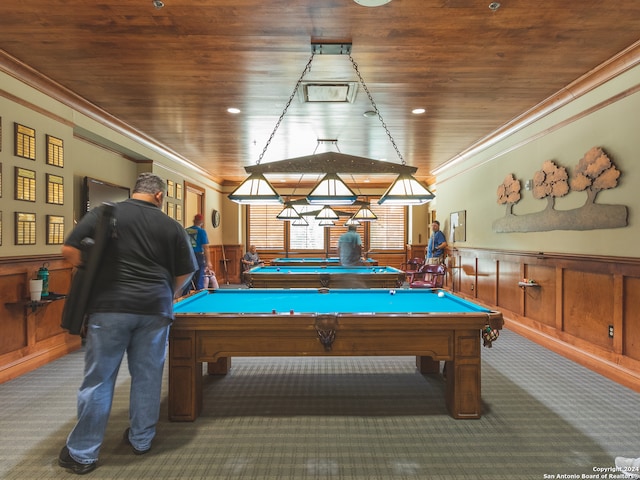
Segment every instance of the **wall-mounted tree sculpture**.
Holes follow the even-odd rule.
[[[553,209],[555,205],[555,199],[566,195],[569,191],[568,175],[565,167],[559,167],[552,161],[549,160],[544,162],[541,170],[535,172],[533,179],[533,188],[532,193],[534,198],[539,199],[547,198],[547,209]]]
[[[507,187],[513,184],[513,175],[509,175],[498,189],[498,204],[508,203],[508,208],[505,216],[493,222],[493,230],[498,233],[513,232],[525,232],[559,230],[583,230],[617,228],[629,225],[626,205],[611,205],[595,203],[596,196],[601,190],[615,188],[621,173],[601,147],[592,147],[579,161],[571,180],[565,168],[557,166],[553,161],[545,161],[541,170],[534,173],[532,195],[537,199],[547,199],[547,206],[543,211],[522,215],[513,214],[513,205],[519,201],[519,190],[514,202],[509,203],[507,193]],[[556,210],[555,205],[556,199],[564,196],[571,192],[587,191],[586,201],[581,207],[569,210]]]
[[[521,197],[520,193],[521,189],[521,182],[514,178],[513,174],[509,174],[498,188],[497,192],[498,198],[498,204],[506,204],[507,208],[506,214],[511,216],[513,206],[519,201]]]

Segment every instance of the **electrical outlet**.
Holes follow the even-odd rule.
[[[609,338],[613,338],[614,334],[614,329],[613,325],[609,325],[608,328],[608,332]]]

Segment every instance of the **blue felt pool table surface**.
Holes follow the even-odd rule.
[[[355,274],[364,275],[390,273],[395,274],[402,274],[403,271],[394,267],[386,266],[352,266],[330,265],[323,266],[319,265],[316,266],[306,265],[277,266],[272,265],[268,266],[255,266],[248,271],[253,274],[312,274],[316,273],[321,274]]]
[[[445,291],[425,290],[396,289],[392,295],[389,289],[341,289],[331,290],[327,293],[321,293],[315,289],[223,289],[214,291],[203,291],[181,300],[174,305],[175,314],[198,313],[259,313],[288,312],[293,311],[299,313],[360,313],[364,314],[379,313],[383,314],[392,313],[489,313],[489,310]],[[442,291],[442,296],[437,295]]]

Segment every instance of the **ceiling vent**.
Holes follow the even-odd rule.
[[[298,92],[300,101],[304,103],[354,103],[358,87],[358,82],[303,82]]]

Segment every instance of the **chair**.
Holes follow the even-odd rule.
[[[420,270],[424,263],[423,259],[419,257],[416,257],[411,259],[406,262],[402,263],[401,268],[404,272],[406,276],[406,281],[410,283],[413,279],[414,275]]]
[[[411,281],[410,282],[410,288],[442,288],[444,285],[444,279],[446,272],[446,267],[442,264],[425,264],[420,268],[418,272],[414,273]]]

